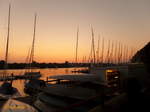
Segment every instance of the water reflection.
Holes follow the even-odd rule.
[[[73,69],[75,68],[49,68],[45,69],[34,69],[31,71],[36,72],[38,71],[41,72],[42,76],[41,78],[42,80],[46,80],[46,77],[54,75],[70,74],[78,74],[76,73],[72,73],[71,71],[75,70]],[[24,84],[25,80],[17,80],[13,81],[13,87],[16,87],[19,91],[21,95],[25,96],[25,93],[23,91],[24,88]],[[11,70],[7,70],[8,75],[9,74],[13,74],[11,73],[19,75],[23,75],[23,73],[27,70],[23,69],[15,69]],[[0,75],[3,75],[4,71],[3,73],[3,70],[0,70]],[[76,68],[76,70],[79,70],[84,69],[86,68]],[[1,82],[0,82],[1,85],[3,83]]]

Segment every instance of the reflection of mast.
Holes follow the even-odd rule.
[[[5,59],[5,63],[4,68],[7,69],[7,68],[8,64],[7,66],[8,60],[8,53],[9,47],[9,43],[10,29],[10,15],[11,5],[9,3],[9,8],[8,21],[8,26],[7,39],[6,48]]]
[[[78,63],[78,42],[79,32],[79,28],[77,28],[77,34],[76,47],[76,52],[75,63]]]

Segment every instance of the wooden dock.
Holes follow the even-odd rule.
[[[28,80],[37,78],[37,76],[33,75],[14,75],[12,76],[0,76],[0,81],[6,81],[17,80],[24,79],[28,79]]]

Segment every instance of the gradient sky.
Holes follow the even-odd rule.
[[[79,57],[88,56],[90,51],[91,41],[91,35],[90,26],[92,25],[94,27],[95,39],[95,43],[99,35],[105,38],[105,40],[119,41],[129,46],[134,47],[138,49],[144,46],[150,39],[150,0],[0,0],[0,59],[4,58],[5,45],[6,41],[7,28],[8,6],[10,2],[12,6],[11,11],[11,22],[10,43],[9,62],[24,62],[27,56],[29,49],[31,45],[33,32],[33,24],[34,14],[36,11],[38,16],[37,23],[36,37],[35,52],[35,60],[39,62],[63,62],[66,60],[73,61],[75,56],[75,50],[77,26],[79,26]]]

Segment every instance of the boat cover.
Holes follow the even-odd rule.
[[[25,103],[15,100],[10,98],[4,105],[1,110],[1,112],[38,112],[36,109],[29,105]]]

